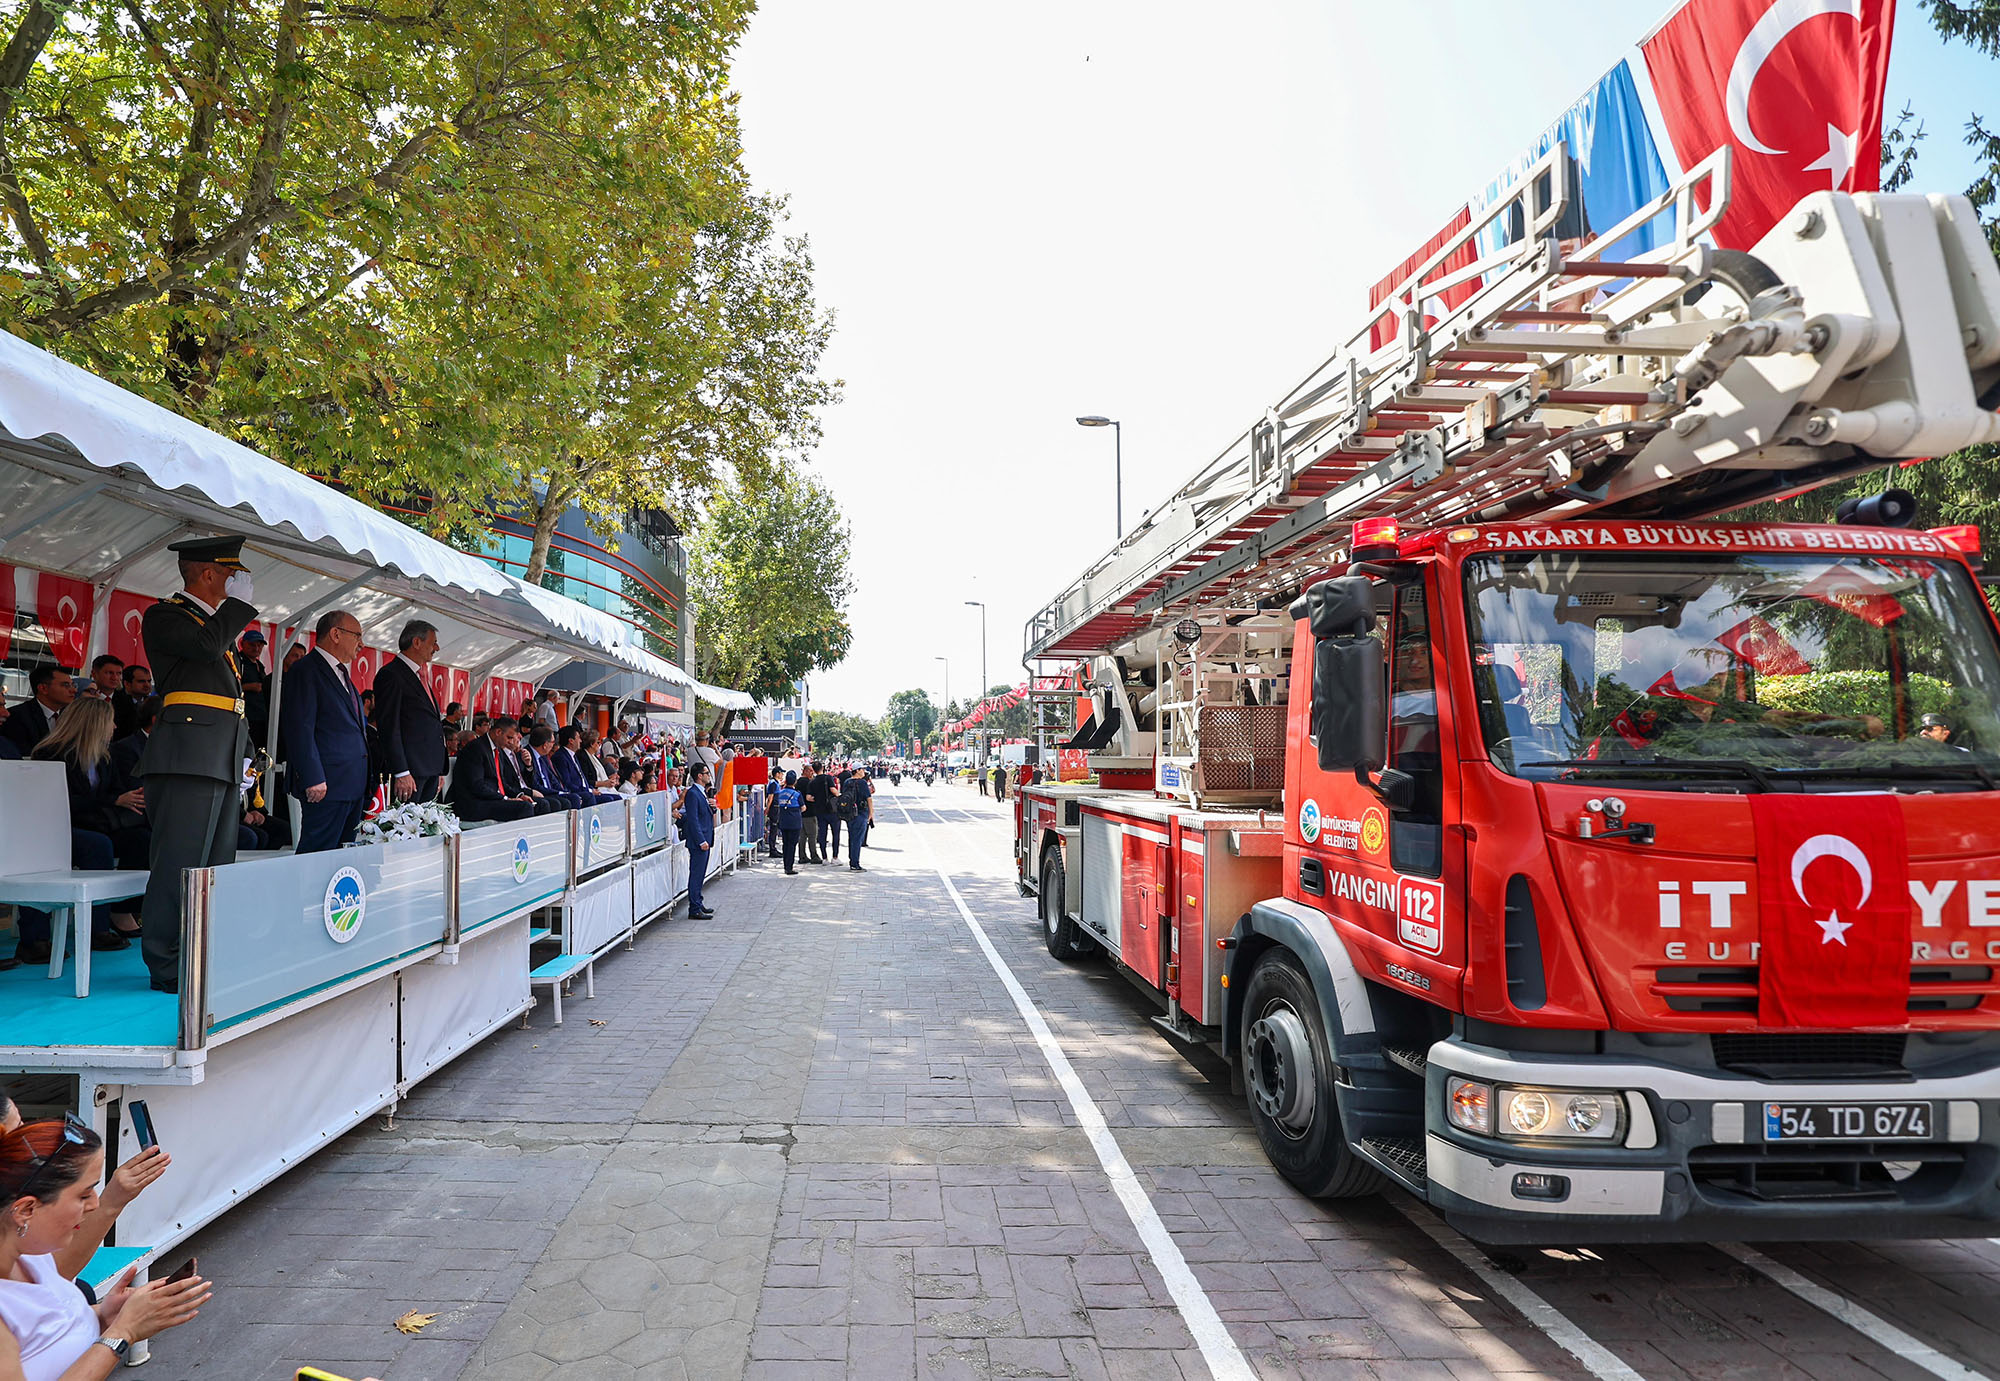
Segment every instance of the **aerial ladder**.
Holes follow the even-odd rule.
[[[1559,141],[1517,183],[1400,280],[1359,329],[1027,624],[1024,665],[1087,662],[1092,710],[1067,745],[1090,750],[1101,781],[1191,801],[1244,806],[1274,799],[1282,784],[1285,663],[1300,579],[1344,561],[1356,523],[1421,528],[1603,516],[1668,521],[1709,517],[1757,501],[1785,498],[1896,460],[1929,457],[2000,438],[2000,272],[1971,205],[1963,196],[1819,193],[1805,198],[1747,254],[1702,242],[1728,206],[1730,149],[1723,147],[1622,223],[1583,241],[1557,239],[1573,193]],[[1645,226],[1665,227],[1661,244],[1618,258],[1614,247]]]

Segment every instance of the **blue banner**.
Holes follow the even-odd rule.
[[[1569,206],[1555,232],[1562,241],[1582,241],[1611,229],[1641,207],[1667,191],[1670,185],[1627,62],[1619,63],[1472,202],[1473,217],[1511,190],[1559,140],[1566,143]],[[1670,212],[1650,221],[1598,256],[1613,260],[1628,259],[1667,242],[1672,223]],[[1525,233],[1519,211],[1490,225],[1478,235],[1481,257],[1498,250]]]

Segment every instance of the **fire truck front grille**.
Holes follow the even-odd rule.
[[[1765,1077],[1823,1077],[1832,1073],[1875,1073],[1902,1072],[1907,1037],[1902,1034],[1836,1033],[1720,1033],[1710,1036],[1713,1057],[1718,1067]]]
[[[1726,1013],[1755,1014],[1758,1009],[1759,970],[1754,966],[1682,965],[1655,968],[1650,991],[1669,1011],[1680,1013]],[[1906,1007],[1913,1013],[1974,1010],[1996,992],[1994,968],[1981,965],[1916,965],[1911,970],[1912,992]]]
[[[1690,1157],[1689,1170],[1703,1198],[1724,1203],[1746,1199],[1765,1202],[1819,1199],[1884,1200],[1929,1196],[1946,1188],[1964,1173],[1965,1157],[1961,1148],[1933,1144],[1857,1143],[1851,1145],[1786,1147],[1712,1146],[1695,1148]]]
[[[1200,713],[1200,750],[1198,762],[1205,793],[1275,793],[1283,790],[1286,706],[1223,705],[1204,707]]]

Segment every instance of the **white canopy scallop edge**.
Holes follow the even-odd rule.
[[[100,605],[113,587],[162,596],[178,587],[176,565],[165,544],[190,534],[224,532],[245,535],[261,618],[286,627],[337,603],[354,611],[373,646],[391,646],[402,621],[418,615],[438,624],[447,663],[486,675],[533,681],[571,660],[600,663],[688,689],[721,708],[749,709],[750,695],[704,684],[638,645],[628,625],[604,612],[526,582],[0,330],[0,561],[86,580],[98,589]]]

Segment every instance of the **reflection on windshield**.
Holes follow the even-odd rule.
[[[1542,765],[1582,762],[1633,765],[1707,759],[1743,763],[1752,771],[1899,777],[2000,774],[2000,665],[1981,595],[1956,565],[1920,559],[1750,553],[1731,556],[1624,557],[1546,553],[1474,558],[1466,567],[1469,616],[1483,731],[1491,760],[1505,771],[1525,774]]]

